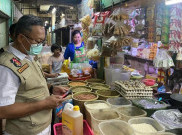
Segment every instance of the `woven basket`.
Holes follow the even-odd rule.
[[[115,97],[119,97],[120,95],[118,92],[109,90],[97,90],[96,93],[99,97],[99,100],[107,100],[109,98]]]
[[[86,84],[83,86],[87,86],[89,84],[87,82],[81,81],[70,81],[70,83],[69,81],[67,85],[71,87],[78,87],[76,86],[72,86],[71,84],[72,82],[76,82],[81,83],[79,82]],[[78,84],[78,86],[79,86],[79,85]]]
[[[89,101],[94,101],[98,99],[98,95],[92,92],[79,92],[72,95],[74,105],[78,105],[80,107],[80,111],[81,111],[85,119],[85,111],[84,102]],[[81,94],[92,94],[96,96],[96,98],[87,100],[79,100],[74,97]]]
[[[94,92],[96,92],[98,90],[110,90],[110,86],[105,84],[99,83],[92,83],[88,86],[93,89],[91,90]],[[100,87],[100,88],[99,89],[99,87]]]
[[[104,85],[105,81],[101,79],[87,79],[86,82],[90,83],[88,84],[97,83],[103,83]]]
[[[84,92],[91,92],[93,90],[89,87],[87,86],[75,86],[77,87],[73,87],[70,89],[73,93]],[[79,90],[82,89],[83,89],[84,87],[84,90]]]

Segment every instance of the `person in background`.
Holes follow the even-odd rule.
[[[64,55],[64,59],[69,59],[70,57],[71,61],[71,62],[76,63],[85,63],[83,62],[88,61],[86,57],[86,53],[84,47],[84,42],[82,42],[81,34],[79,30],[75,30],[74,32],[73,30],[72,36],[73,42],[68,44],[68,45],[65,51]]]
[[[0,87],[1,85],[0,94],[0,119],[7,119],[6,126],[6,130],[5,135],[50,135],[51,131],[51,123],[52,109],[55,108],[65,100],[60,95],[66,92],[64,88],[57,86],[48,85],[45,79],[39,62],[35,60],[30,56],[35,55],[40,53],[42,49],[42,45],[45,39],[45,31],[43,21],[39,18],[35,16],[31,15],[23,15],[19,20],[16,25],[15,32],[15,39],[12,45],[11,45],[5,50],[1,49],[0,58]],[[52,94],[50,97],[50,93]]]
[[[62,50],[61,46],[60,46],[57,44],[53,44],[51,47],[51,52],[54,54],[48,59],[48,63],[50,66],[50,74],[55,73],[60,73],[61,71],[62,66],[64,59],[62,52]]]
[[[9,37],[11,38],[11,42],[14,42],[15,40],[15,31],[16,23],[15,23],[11,25],[9,29]]]

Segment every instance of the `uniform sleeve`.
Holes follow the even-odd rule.
[[[75,53],[74,49],[74,45],[72,44],[68,44],[68,45],[65,51],[64,55],[64,59],[69,59],[69,56],[72,62],[74,58],[74,51]]]
[[[4,66],[1,66],[0,64],[0,87],[1,85],[0,92],[0,106],[5,106],[10,105],[15,103],[15,98],[20,85],[20,80],[18,76],[10,69]]]

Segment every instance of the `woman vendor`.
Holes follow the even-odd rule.
[[[73,42],[68,44],[68,45],[65,51],[64,56],[65,60],[70,58],[72,63],[83,63],[87,62],[88,64],[88,59],[86,57],[86,53],[84,47],[84,42],[82,42],[82,39],[81,34],[79,30],[75,30],[74,32],[73,30],[72,36]]]

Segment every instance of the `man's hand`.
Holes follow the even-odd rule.
[[[68,91],[69,90],[65,88],[60,86],[54,86],[53,90],[53,94],[56,95],[62,95]]]
[[[42,101],[46,101],[43,103],[45,103],[46,109],[51,109],[55,108],[61,104],[65,99],[60,96],[56,95],[52,95],[48,97],[44,100]]]
[[[50,73],[50,78],[53,78],[58,77],[59,74],[57,73],[52,73],[51,75]]]

